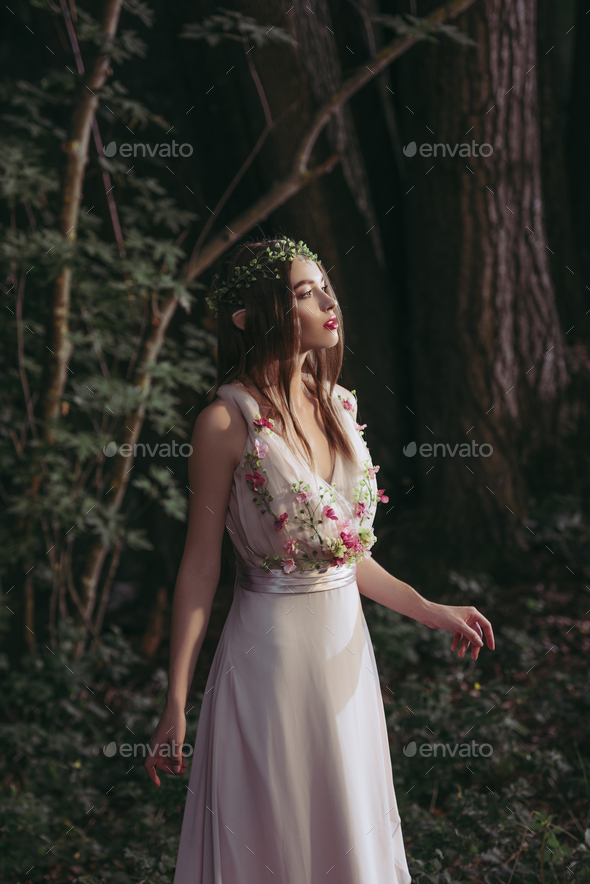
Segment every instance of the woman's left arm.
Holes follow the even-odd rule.
[[[488,647],[494,650],[495,644],[492,627],[489,621],[473,606],[452,606],[437,604],[426,599],[410,586],[391,575],[370,556],[363,559],[356,567],[357,584],[361,593],[371,599],[399,613],[409,617],[431,628],[441,628],[454,633],[451,650],[459,648],[458,653],[460,657],[464,656],[470,644],[473,645],[471,653],[473,660],[477,659],[480,648],[484,645],[480,635],[485,634]]]

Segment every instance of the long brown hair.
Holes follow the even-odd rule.
[[[312,471],[316,472],[312,449],[291,406],[291,382],[298,354],[301,330],[290,281],[291,261],[278,261],[273,265],[279,275],[278,279],[261,278],[234,291],[242,299],[245,310],[245,324],[243,332],[234,325],[231,316],[241,306],[235,303],[219,302],[218,310],[217,387],[236,381],[256,388],[261,398],[271,407],[267,417],[280,423],[288,441],[293,442],[293,432],[301,441],[308,456]],[[316,398],[331,450],[337,449],[345,459],[358,465],[356,454],[341,420],[342,410],[336,408],[332,399],[333,390],[341,371],[344,346],[343,318],[337,302],[334,311],[339,324],[338,343],[330,348],[309,351],[302,367],[302,374],[306,388]],[[233,276],[235,267],[250,263],[253,257],[260,257],[268,247],[276,251],[278,240],[273,238],[240,244],[226,259],[225,267],[220,273],[221,283]],[[325,279],[329,294],[338,302],[329,277],[321,262],[316,262]]]

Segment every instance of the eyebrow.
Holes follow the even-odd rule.
[[[313,285],[316,281],[317,280],[313,280],[307,279],[309,280],[302,280],[295,285],[294,287],[295,289],[304,284],[309,284]],[[326,281],[327,280],[323,279],[322,280],[322,281],[325,285]]]

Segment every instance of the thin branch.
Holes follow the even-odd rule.
[[[414,34],[395,39],[384,47],[376,56],[346,79],[340,89],[332,95],[316,113],[311,125],[308,129],[296,154],[290,174],[272,187],[270,191],[226,226],[228,231],[219,233],[207,244],[198,257],[189,259],[186,275],[189,281],[199,276],[224,254],[229,246],[312,181],[331,170],[340,158],[336,153],[325,162],[312,170],[308,168],[312,151],[320,134],[331,118],[341,106],[384,69],[414,45],[426,38],[424,34]],[[431,25],[454,19],[471,6],[476,0],[452,0],[435,9],[424,21]]]
[[[372,62],[374,70],[358,70],[328,102],[317,113],[310,133],[304,139],[296,155],[291,174],[232,222],[231,237],[220,233],[206,247],[203,254],[189,260],[186,270],[188,281],[198,276],[226,251],[229,242],[242,235],[312,181],[331,171],[339,160],[338,154],[334,154],[312,170],[307,167],[311,151],[322,129],[340,106],[385,67],[416,43],[425,38],[421,34],[398,39],[384,48]],[[143,394],[142,406],[126,422],[125,444],[137,441],[145,419],[145,403],[151,388],[153,368],[159,356],[170,323],[178,306],[178,297],[171,292],[160,309],[161,317],[159,324],[153,328],[144,346],[142,357],[135,374],[135,385],[141,387]],[[98,584],[109,546],[98,538],[88,552],[82,579],[84,594],[83,601],[86,618],[91,619],[96,603]],[[114,516],[119,510],[125,495],[133,462],[131,458],[116,454],[108,484],[112,491],[110,511]],[[470,6],[475,0],[453,0],[433,12],[427,21],[433,24],[454,18]]]
[[[34,415],[32,401],[25,366],[25,358],[23,328],[23,316],[22,318],[25,282],[24,273],[22,273],[17,292],[16,307],[17,345],[19,374],[20,376],[28,421],[33,437],[38,440],[38,433]],[[23,432],[20,440],[24,449],[26,440]]]
[[[64,238],[73,244],[76,239],[85,169],[88,158],[89,139],[101,89],[110,73],[110,55],[106,53],[98,56],[91,72],[80,85],[79,99],[74,111],[69,141],[64,144],[67,159],[63,182],[60,232]],[[69,319],[71,298],[72,268],[67,262],[63,267],[55,283],[50,323],[52,355],[48,363],[46,393],[44,405],[44,435],[52,444],[55,438],[51,426],[58,417],[61,399],[67,380],[67,372],[73,346],[69,336]],[[112,40],[117,28],[123,0],[106,0],[103,28],[107,37],[107,43]]]
[[[134,385],[140,387],[143,394],[142,403],[136,413],[126,420],[126,431],[123,444],[132,444],[139,436],[145,420],[146,402],[152,385],[152,373],[165,340],[167,330],[178,305],[178,297],[172,292],[166,299],[160,310],[160,323],[154,327],[144,346],[142,357],[135,374]],[[84,590],[84,606],[87,619],[91,618],[95,607],[98,584],[109,546],[101,540],[96,540],[87,555],[85,568],[82,578],[82,583]],[[109,511],[113,516],[119,511],[125,495],[133,463],[133,457],[124,457],[119,452],[114,457],[108,485],[112,488]]]
[[[270,109],[262,83],[258,74],[252,57],[249,51],[246,51],[246,41],[244,41],[244,48],[250,72],[258,93],[264,112],[267,127],[271,127],[273,122]]]
[[[209,232],[217,216],[231,195],[261,149],[269,133],[279,123],[283,116],[293,110],[296,105],[300,103],[299,98],[286,107],[275,121],[271,121],[262,132],[252,150],[222,195],[215,207],[215,208],[201,232],[193,249],[190,261],[196,261],[202,244]]]
[[[134,348],[134,350],[126,372],[125,379],[128,380],[132,375],[137,358],[141,350],[141,344],[149,316],[149,306],[146,300],[143,301],[143,315],[140,328]]]
[[[118,538],[115,544],[108,572],[103,587],[95,624],[97,633],[100,634],[107,606],[110,596],[113,582],[118,568],[123,542],[121,538]]]
[[[403,183],[407,178],[407,173],[397,119],[395,107],[391,97],[393,93],[391,89],[390,69],[386,68],[376,79],[376,83],[386,126],[400,179]],[[374,28],[367,10],[358,0],[348,0],[363,19],[369,51],[372,56],[377,56],[377,45]]]
[[[82,621],[87,629],[97,638],[97,632],[95,626],[87,616],[85,612],[83,604],[76,590],[74,583],[71,565],[72,557],[72,543],[68,541],[65,566],[67,587],[71,597],[74,602]]]
[[[110,175],[106,169],[101,168],[102,176],[114,233],[120,257],[125,259],[126,253],[116,202],[114,198]],[[70,13],[64,0],[60,0],[63,15],[74,54],[77,68],[79,74],[84,74],[85,70],[75,30]],[[92,121],[93,137],[99,158],[103,156],[103,145],[97,120],[95,115]],[[75,6],[72,11],[75,18]]]
[[[92,324],[91,316],[86,308],[80,306],[80,313],[87,327],[90,338],[102,372],[105,377],[106,378],[110,379],[111,375],[104,359],[103,353],[94,328]]]

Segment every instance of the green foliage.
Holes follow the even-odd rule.
[[[560,649],[564,657],[558,666],[548,651],[556,648],[552,615],[539,618],[539,608],[522,603],[527,611],[517,625],[510,616],[502,616],[501,592],[488,575],[462,575],[452,571],[449,582],[466,595],[465,604],[473,603],[471,596],[485,593],[486,613],[492,617],[498,654],[505,665],[501,670],[484,647],[477,662],[450,651],[451,633],[433,631],[379,605],[367,604],[366,615],[381,676],[397,797],[411,875],[416,882],[437,884],[472,881],[488,884],[541,881],[542,864],[546,880],[569,880],[570,868],[577,880],[590,883],[590,746],[587,739],[590,710],[587,667],[581,652],[587,645],[590,622],[562,618],[572,644]],[[487,758],[478,751],[487,742],[492,750]],[[577,637],[569,627],[579,624]]]
[[[414,16],[407,13],[403,15],[378,14],[370,16],[372,21],[392,30],[401,36],[415,36],[435,44],[441,42],[433,35],[442,34],[460,45],[475,47],[479,45],[457,26],[442,22],[435,24],[429,23],[427,19]]]
[[[63,149],[78,96],[79,75],[46,70],[35,80],[6,79],[0,88],[3,109],[0,142],[0,276],[3,281],[5,319],[0,330],[0,369],[4,379],[0,396],[0,488],[9,517],[0,526],[0,567],[13,585],[32,567],[42,609],[48,605],[48,592],[60,593],[60,585],[79,587],[91,541],[98,539],[112,549],[116,541],[135,549],[150,549],[142,519],[147,506],[156,505],[175,520],[186,520],[187,492],[176,462],[159,456],[154,464],[145,456],[130,459],[131,478],[122,509],[112,508],[113,463],[104,452],[109,443],[121,443],[134,415],[143,415],[143,433],[167,443],[187,437],[195,412],[187,419],[185,401],[210,388],[216,371],[210,355],[215,337],[187,321],[195,291],[206,288],[201,282],[186,282],[186,255],[180,244],[198,217],[170,194],[170,173],[160,158],[134,158],[133,162],[97,155],[91,141],[76,240],[67,239],[59,233],[64,165]],[[43,404],[52,350],[51,328],[54,287],[66,264],[72,276],[68,337],[73,349],[66,368],[68,379],[51,443],[43,434]],[[100,104],[112,135],[133,120],[146,126],[165,124],[128,93],[121,82],[110,80]],[[186,314],[165,340],[156,360],[142,366],[149,336],[157,333],[162,308],[172,296]],[[76,29],[83,59],[89,63],[97,49],[104,48],[102,26],[85,11],[79,8]],[[145,45],[124,21],[110,50],[113,65],[144,53]],[[121,224],[122,241],[117,241],[103,182],[103,171],[110,175],[112,207]],[[124,8],[149,27],[153,14],[144,3],[131,0]],[[48,15],[60,17],[56,6],[40,4]]]
[[[581,884],[590,882],[589,747],[582,723],[590,716],[586,671],[579,658],[559,667],[545,661],[537,679],[522,677],[531,666],[529,648],[544,658],[543,631],[504,625],[497,632],[498,647],[515,670],[503,676],[486,676],[486,661],[459,660],[449,649],[451,635],[420,626],[378,605],[368,605],[366,612],[382,679],[397,799],[411,875],[420,884],[451,884],[474,881],[489,884],[541,881],[541,863],[547,880],[569,880],[570,869]],[[0,747],[0,809],[3,821],[0,831],[0,880],[16,884],[34,864],[31,880],[73,880],[95,884],[138,882],[171,884],[186,795],[186,777],[162,776],[162,787],[156,790],[143,770],[143,749],[128,757],[105,755],[105,747],[148,743],[164,704],[167,679],[164,670],[150,671],[115,627],[79,661],[72,657],[79,633],[68,620],[60,626],[58,646],[21,659],[13,666],[0,655],[4,687]],[[404,754],[410,743],[472,744],[493,746],[490,757]],[[188,716],[186,744],[194,744],[201,694]],[[10,625],[7,609],[0,609],[0,633],[5,637]]]
[[[259,48],[270,43],[285,44],[293,46],[297,45],[297,41],[283,29],[275,25],[258,23],[253,17],[247,16],[240,12],[219,7],[220,12],[204,18],[202,22],[187,24],[180,36],[184,38],[198,40],[205,39],[210,46],[217,46],[223,38],[241,41],[245,44],[252,42]]]
[[[35,866],[28,879],[74,880],[94,884],[138,882],[164,884],[172,881],[188,776],[161,775],[162,786],[157,790],[143,768],[143,757],[165,701],[167,679],[164,670],[156,670],[139,689],[130,686],[142,672],[141,662],[117,628],[107,631],[102,640],[79,662],[71,656],[80,633],[68,622],[61,625],[59,646],[25,658],[10,672],[6,658],[0,660],[7,683],[3,695],[4,712],[0,729],[0,810],[3,822],[0,832],[0,879],[5,882],[25,880],[25,873]],[[187,718],[187,744],[193,744],[199,714],[194,708]],[[103,749],[113,743],[130,745],[131,757],[123,757],[120,751],[108,758]]]

